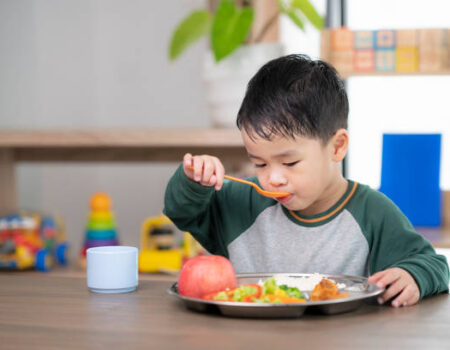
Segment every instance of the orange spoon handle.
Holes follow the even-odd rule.
[[[224,178],[233,181],[249,185],[255,188],[257,192],[264,196],[271,197],[285,197],[291,195],[291,193],[283,192],[275,192],[267,191],[262,189],[256,184],[252,182],[242,179],[227,175],[224,175]],[[193,166],[188,166],[187,168],[191,170],[193,170]]]
[[[262,189],[256,184],[252,182],[238,178],[226,175],[224,175],[224,178],[234,181],[249,185],[255,188],[257,192],[264,196],[271,197],[285,197],[290,195],[290,193],[284,192],[277,192],[267,191]]]

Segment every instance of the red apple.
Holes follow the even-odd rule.
[[[224,257],[217,255],[209,255],[205,256],[199,256],[189,259],[183,266],[180,272],[178,280],[178,290],[179,294],[188,297],[200,298],[207,294],[221,291],[229,288],[231,289],[237,287],[237,281],[234,269],[230,261]]]

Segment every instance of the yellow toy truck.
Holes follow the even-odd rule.
[[[139,255],[139,272],[156,273],[161,272],[174,274],[178,272],[186,260],[195,256],[200,255],[206,252],[195,239],[187,232],[180,232],[167,216],[161,215],[160,216],[147,218],[142,224],[141,233],[141,247]]]

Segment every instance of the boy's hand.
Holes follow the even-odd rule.
[[[396,296],[396,298],[392,301],[391,305],[395,307],[412,305],[418,302],[420,295],[420,290],[413,277],[404,269],[395,267],[396,268],[390,268],[376,273],[369,277],[368,281],[375,284],[380,288],[386,287],[385,291],[378,299],[378,303],[382,304],[387,301]]]
[[[188,178],[205,186],[215,186],[215,190],[220,190],[223,184],[224,176],[224,167],[218,158],[213,156],[205,155],[193,156],[189,153],[184,155],[183,162],[183,166],[184,172]],[[192,167],[193,169],[188,168]]]

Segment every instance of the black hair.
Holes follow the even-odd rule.
[[[244,129],[252,139],[256,135],[269,141],[275,135],[293,138],[300,136],[320,139],[324,144],[341,128],[346,129],[349,108],[347,96],[344,85],[337,72],[332,66],[321,60],[311,60],[307,55],[293,54],[274,59],[263,65],[249,82],[247,88],[246,93],[238,113],[237,125],[240,130]]]

